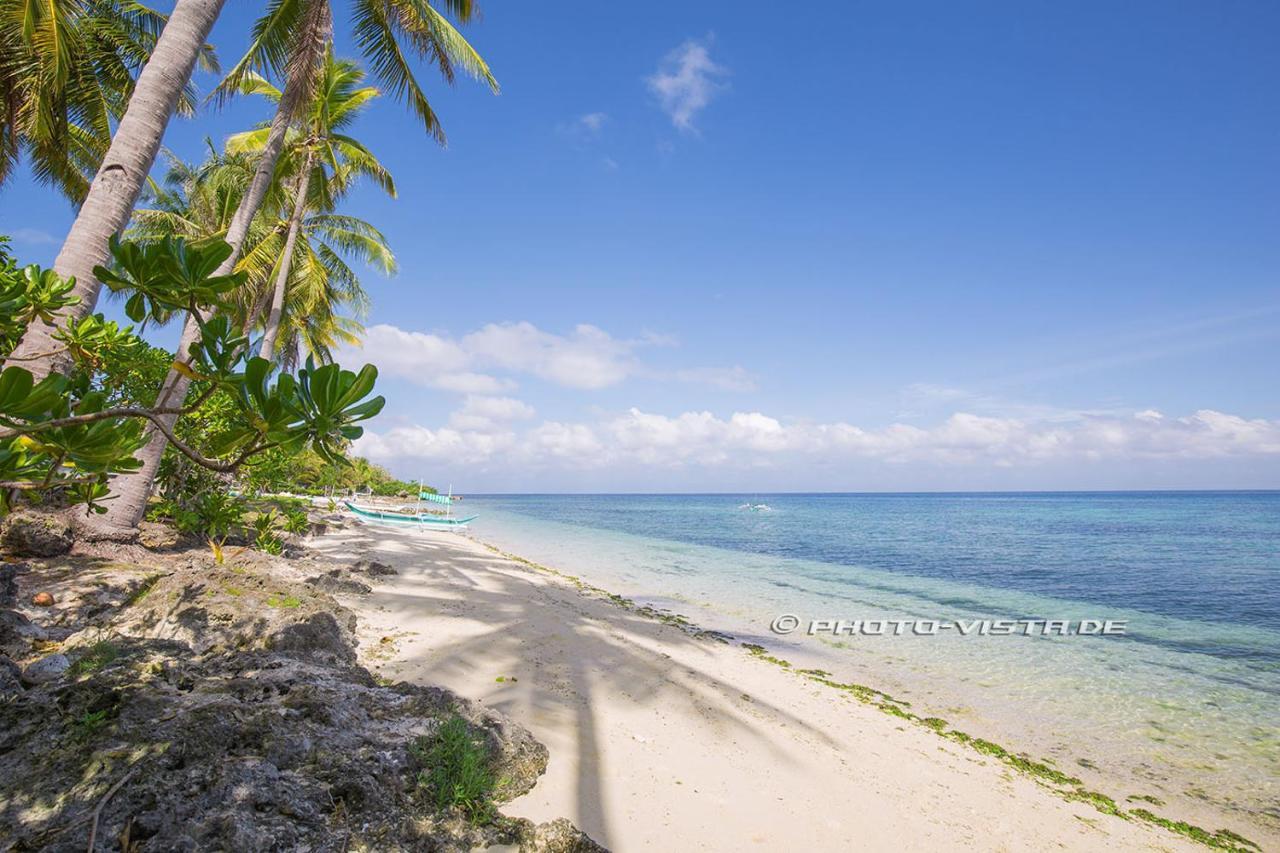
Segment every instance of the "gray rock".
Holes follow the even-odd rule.
[[[333,594],[369,594],[373,588],[359,581],[343,576],[342,570],[334,570],[325,574],[307,579],[307,583],[325,592]]]
[[[0,655],[0,699],[6,699],[19,693],[24,689],[21,680],[21,667],[5,655]]]
[[[328,662],[354,664],[356,660],[356,654],[346,634],[331,613],[319,612],[304,620],[287,625],[268,638],[267,644],[269,648],[286,653],[293,657],[306,658],[314,657]]]
[[[495,846],[544,853],[595,853],[601,849],[564,820],[538,826],[527,820],[500,816],[491,823],[475,826],[459,808],[440,810],[419,784],[422,757],[410,747],[457,714],[485,748],[495,780],[494,801],[498,806],[531,789],[547,765],[547,749],[506,716],[440,688],[403,683],[385,687],[354,661],[355,616],[317,586],[296,582],[299,566],[282,574],[279,559],[246,555],[233,566],[219,566],[203,552],[164,558],[146,596],[106,612],[67,646],[110,634],[116,662],[28,690],[21,685],[65,674],[70,664],[64,655],[51,655],[20,673],[0,655],[0,802],[20,805],[0,809],[0,849],[84,851],[85,828],[100,804],[99,850],[127,835],[132,850],[304,850],[321,853],[359,850],[465,852]],[[106,787],[128,778],[107,802],[100,796]]]
[[[363,559],[350,566],[350,571],[360,573],[367,574],[371,576],[386,576],[397,575],[398,571],[393,567],[375,560]]]
[[[139,524],[138,531],[138,542],[149,550],[157,551],[174,550],[184,543],[184,536],[174,528],[166,524],[144,521]]]
[[[21,510],[7,515],[0,525],[0,550],[16,556],[52,557],[64,554],[70,550],[74,540],[72,526],[66,518],[57,514]]]
[[[56,680],[66,673],[71,665],[69,658],[61,653],[55,653],[40,659],[26,666],[22,674],[23,681],[32,685],[42,684]]]
[[[0,563],[0,606],[8,606],[14,604],[17,598],[17,585],[16,581],[19,565],[12,563]]]
[[[40,625],[34,623],[23,614],[15,610],[0,610],[0,649],[22,657],[30,648],[32,641],[48,640],[48,631]]]
[[[523,853],[608,853],[607,849],[596,842],[564,817],[536,826],[522,837],[519,849]]]

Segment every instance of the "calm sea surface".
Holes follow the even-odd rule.
[[[464,507],[480,514],[471,535],[520,555],[574,573],[609,589],[775,645],[791,644],[834,661],[833,672],[855,674],[975,733],[1005,737],[1008,746],[1050,758],[1066,769],[1118,774],[1138,793],[1250,813],[1270,824],[1280,817],[1280,492],[1158,493],[616,495],[469,496]],[[937,636],[780,638],[769,633],[769,622],[783,612],[809,619],[1117,619],[1129,623],[1124,637]],[[747,503],[768,505],[767,512],[744,509]]]

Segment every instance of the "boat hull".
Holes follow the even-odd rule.
[[[344,501],[344,506],[358,517],[385,523],[428,528],[437,528],[454,529],[466,526],[478,516],[475,515],[463,518],[437,517],[426,515],[409,515],[362,507],[356,505],[348,501]]]

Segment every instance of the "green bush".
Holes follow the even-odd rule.
[[[301,534],[307,532],[310,528],[310,521],[306,511],[294,510],[286,512],[283,527],[287,532],[294,534]]]
[[[96,266],[93,273],[108,289],[125,297],[125,314],[135,323],[159,322],[184,311],[199,325],[200,338],[178,358],[148,346],[136,334],[98,314],[63,323],[52,335],[58,346],[48,356],[65,354],[72,362],[65,375],[56,371],[36,383],[31,370],[7,364],[0,373],[0,515],[6,511],[10,493],[46,494],[102,513],[110,476],[138,470],[142,463],[134,457],[146,442],[145,422],[167,431],[162,415],[177,415],[178,424],[160,473],[165,494],[183,508],[215,521],[217,514],[192,502],[193,495],[226,489],[216,474],[229,475],[268,452],[284,462],[309,453],[320,467],[346,465],[345,452],[364,430],[356,424],[379,413],[385,400],[371,395],[378,371],[370,364],[356,373],[310,359],[294,373],[279,371],[270,361],[251,356],[247,331],[230,319],[236,307],[232,292],[244,284],[243,272],[223,277],[214,273],[233,250],[223,240],[188,241],[169,238],[146,244],[111,239],[112,266]],[[0,237],[0,359],[8,356],[31,322],[57,323],[65,309],[78,303],[73,281],[32,265],[19,269]],[[152,407],[157,383],[170,366],[195,379],[190,402],[166,413]],[[214,526],[211,541],[226,537]],[[195,468],[207,472],[193,479]]]

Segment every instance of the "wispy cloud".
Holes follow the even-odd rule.
[[[709,50],[711,38],[703,40],[688,40],[670,52],[661,60],[658,71],[646,78],[646,83],[676,128],[683,132],[696,132],[695,120],[712,100],[728,88],[726,81],[729,71],[711,59]]]
[[[491,323],[459,338],[444,334],[408,331],[386,323],[368,327],[362,347],[349,347],[337,355],[340,362],[376,362],[384,375],[402,378],[424,386],[465,394],[494,396],[516,388],[515,376],[530,376],[564,387],[590,391],[611,387],[633,377],[660,380],[669,379],[733,390],[744,390],[754,385],[751,376],[741,367],[693,367],[673,372],[658,371],[644,364],[638,354],[641,349],[674,345],[671,338],[649,333],[637,339],[618,338],[591,324],[579,324],[565,335],[546,331],[529,322]]]
[[[57,243],[57,238],[48,232],[40,229],[28,228],[18,228],[8,234],[15,243],[31,245],[47,245]],[[5,229],[0,225],[0,233],[5,233]]]
[[[606,112],[597,111],[581,115],[569,121],[563,122],[557,125],[558,132],[577,143],[586,143],[600,137],[609,121],[609,117]]]
[[[603,128],[608,118],[607,114],[603,112],[592,112],[579,117],[576,124],[585,131],[592,134],[599,134]]]

